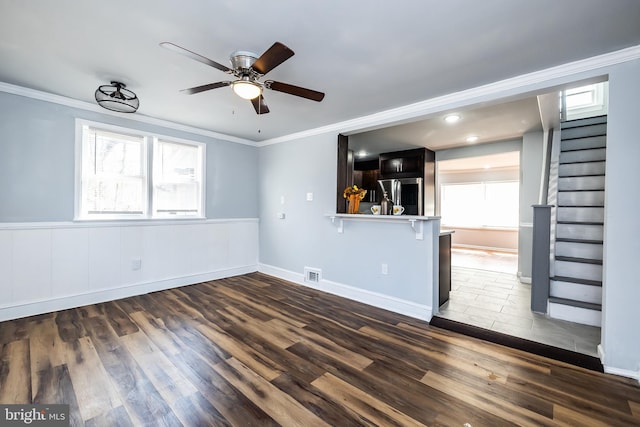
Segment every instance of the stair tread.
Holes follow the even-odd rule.
[[[559,175],[559,178],[573,178],[588,177],[592,177],[605,176],[605,174],[582,174],[578,175]]]
[[[568,205],[565,204],[561,205],[557,205],[558,208],[604,208],[604,204],[600,204],[582,205]]]
[[[586,302],[556,297],[549,297],[549,302],[552,303],[567,305],[582,308],[598,311],[601,311],[602,307],[601,304],[590,303]]]
[[[602,189],[585,189],[567,190],[563,190],[559,189],[558,191],[559,193],[562,192],[604,192],[604,188]]]
[[[607,161],[604,159],[601,159],[597,160],[577,160],[566,162],[568,161],[559,161],[558,164],[563,165],[574,165],[578,163],[604,163]]]
[[[564,149],[561,146],[560,153],[565,153],[581,151],[598,150],[606,149],[606,146],[597,146],[593,147],[587,147],[581,148],[583,147],[578,148]]]
[[[602,287],[602,281],[591,280],[587,279],[576,278],[563,276],[553,276],[555,277],[550,277],[550,280],[555,281],[563,282],[567,282],[586,285],[601,287]]]
[[[606,132],[604,133],[596,133],[582,136],[563,138],[561,136],[561,142],[564,141],[568,141],[584,139],[595,137],[606,136]],[[576,128],[567,128],[570,129],[576,129],[579,127],[574,127]],[[582,127],[586,127],[588,126],[584,126]]]
[[[596,259],[586,258],[582,258],[563,256],[556,256],[555,259],[557,261],[572,262],[588,264],[602,265],[602,260]]]
[[[580,243],[593,244],[603,244],[603,240],[594,240],[586,239],[566,238],[555,238],[556,242]]]
[[[566,224],[585,225],[604,225],[604,223],[603,222],[583,221],[559,221],[561,220],[557,221],[557,224]]]

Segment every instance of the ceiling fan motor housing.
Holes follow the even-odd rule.
[[[258,55],[252,52],[246,51],[237,51],[232,53],[230,58],[233,70],[241,69],[245,70],[249,69],[258,58]]]

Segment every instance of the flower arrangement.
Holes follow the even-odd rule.
[[[361,200],[366,196],[367,190],[359,188],[355,185],[343,189],[343,197],[349,201],[348,210],[348,214],[357,214],[359,211],[359,205]]]
[[[343,193],[343,197],[346,199],[353,195],[358,195],[360,200],[364,199],[365,196],[367,192],[367,190],[363,189],[357,187],[357,185],[353,185],[344,189]]]

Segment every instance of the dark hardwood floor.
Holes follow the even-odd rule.
[[[69,403],[72,425],[103,426],[147,425],[151,426],[266,425],[300,426],[413,425],[449,426],[554,425],[609,426],[640,425],[640,386],[632,380],[595,372],[433,327],[426,323],[255,273],[101,304],[0,323],[0,403]]]

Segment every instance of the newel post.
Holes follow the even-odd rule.
[[[550,226],[552,205],[533,205],[533,239],[532,262],[531,304],[531,310],[535,312],[546,313],[550,289],[550,261],[551,257],[550,238]]]

